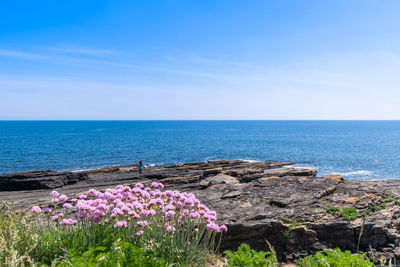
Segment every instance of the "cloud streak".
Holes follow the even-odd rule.
[[[118,52],[114,50],[108,49],[102,49],[86,48],[82,47],[66,46],[61,46],[59,47],[53,47],[49,48],[50,50],[69,54],[79,54],[96,56],[103,55],[113,55],[118,54]]]

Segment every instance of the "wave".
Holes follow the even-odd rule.
[[[354,171],[342,173],[338,173],[343,176],[344,176],[365,175],[372,175],[373,173],[373,172],[366,170],[357,170],[359,171]]]
[[[260,160],[244,159],[239,159],[237,160],[250,163],[253,163],[264,162]]]
[[[303,169],[312,169],[319,170],[319,167],[311,165],[295,164],[291,165],[283,166],[283,168],[290,168],[302,170]]]

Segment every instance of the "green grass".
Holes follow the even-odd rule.
[[[0,203],[0,266],[29,266],[34,264],[34,261],[31,256],[31,252],[35,249],[39,237],[33,225],[33,220],[34,218],[23,212],[19,213],[12,212],[6,203]]]

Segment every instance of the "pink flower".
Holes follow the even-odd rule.
[[[134,211],[130,211],[128,214],[132,216],[134,218],[140,218],[140,216]]]
[[[175,211],[171,210],[165,213],[165,218],[168,219],[172,218],[175,214]]]
[[[56,191],[52,191],[50,194],[50,196],[54,198],[59,196],[60,194]]]
[[[151,197],[151,196],[148,192],[144,191],[142,191],[141,194],[142,198],[145,199],[150,199]]]
[[[213,222],[209,222],[206,227],[207,227],[208,230],[211,230],[215,232],[219,232],[220,230],[219,226],[215,223]]]
[[[211,212],[207,212],[204,216],[204,218],[208,219],[209,220],[215,220],[217,219],[216,212],[214,211],[209,211]]]
[[[85,195],[81,195],[80,194],[79,199],[86,199],[88,197]]]
[[[99,193],[98,191],[94,189],[90,189],[88,192],[88,195],[92,197],[96,197],[100,194]]]
[[[41,212],[41,208],[37,206],[33,206],[32,208],[32,212],[36,213],[40,213]]]
[[[143,189],[142,188],[145,186],[143,184],[139,183],[138,183],[134,186],[137,188]]]
[[[92,220],[93,223],[99,224],[101,221],[101,217],[94,217]]]
[[[69,225],[73,225],[77,223],[77,220],[71,218],[69,219],[63,219],[60,223],[60,225],[67,225],[65,226]]]
[[[60,197],[59,195],[59,200],[64,202],[68,200],[68,197],[65,195],[61,195]]]
[[[198,212],[194,212],[190,214],[190,216],[192,219],[196,218],[200,218],[200,214]]]
[[[52,222],[53,221],[57,221],[58,220],[58,216],[56,215],[55,215],[51,217]]]
[[[68,203],[66,203],[62,206],[66,209],[71,209],[72,207],[72,205]]]
[[[119,221],[115,223],[113,227],[114,227],[114,229],[118,228],[127,227],[127,221],[123,220],[124,221]]]
[[[226,225],[221,225],[219,229],[221,230],[219,231],[226,232],[227,232],[228,229],[227,229]]]
[[[194,202],[192,198],[187,198],[184,202],[185,205],[191,207],[194,205]]]
[[[173,196],[173,192],[169,190],[165,191],[166,196],[169,198],[171,198]]]
[[[135,235],[139,236],[143,234],[144,232],[145,231],[141,230],[135,233],[137,234]]]
[[[117,208],[114,208],[112,211],[113,214],[119,215],[123,215],[124,213],[121,209]]]
[[[175,210],[175,207],[172,205],[168,205],[165,207],[165,211],[171,210]]]
[[[152,209],[148,211],[147,212],[146,217],[153,217],[156,213],[156,211]]]
[[[175,227],[171,226],[167,226],[167,231],[170,232],[175,232],[176,231]]]
[[[183,203],[181,202],[177,202],[176,205],[177,210],[178,209],[182,209],[183,207]]]
[[[43,213],[48,214],[46,213],[51,213],[52,211],[52,209],[47,207],[43,209]]]
[[[147,226],[148,225],[147,221],[139,221],[138,220],[137,225],[143,228]]]

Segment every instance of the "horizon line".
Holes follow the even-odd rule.
[[[116,122],[129,121],[133,122],[148,121],[400,121],[400,119],[0,119],[0,122],[59,122],[78,121],[76,122],[83,121],[106,121],[111,122],[115,121]]]

